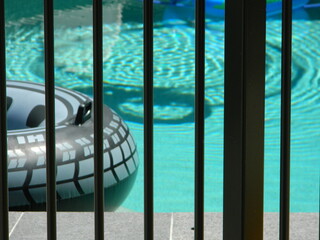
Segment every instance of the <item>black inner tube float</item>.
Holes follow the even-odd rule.
[[[42,84],[18,81],[7,81],[7,108],[8,130],[8,170],[9,204],[10,210],[45,210],[46,196],[45,122],[45,88]],[[57,173],[56,177],[57,201],[57,210],[62,211],[93,211],[94,193],[93,126],[93,116],[92,99],[78,92],[56,87],[55,91],[56,121],[56,159]],[[130,192],[136,178],[139,162],[136,145],[127,125],[113,110],[104,105],[103,113],[104,117],[103,129],[104,137],[104,177],[105,207],[106,211],[112,211],[118,208]]]

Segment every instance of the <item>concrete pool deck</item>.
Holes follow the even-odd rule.
[[[128,240],[143,240],[143,213],[127,212],[115,212],[111,213],[105,212],[105,239]],[[194,239],[193,222],[193,213],[155,213],[155,239],[162,240],[188,240]],[[46,232],[46,212],[9,212],[9,231],[11,240],[39,240],[47,239]],[[91,212],[57,212],[57,239],[66,240],[83,239],[85,240],[94,239],[94,214]],[[319,240],[319,213],[291,213],[291,226],[290,240]],[[205,239],[222,239],[222,213],[205,213]],[[265,213],[264,222],[265,229],[264,236],[264,240],[274,240],[278,239],[278,213]]]

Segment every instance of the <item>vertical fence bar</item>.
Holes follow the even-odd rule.
[[[264,141],[264,114],[265,82],[265,58],[266,4],[264,0],[242,0],[236,1],[226,0],[225,31],[225,86],[224,141],[224,188],[223,239],[228,240],[254,240],[263,239],[263,185]]]
[[[53,0],[44,0],[44,34],[45,56],[45,95],[46,117],[46,163],[47,185],[47,231],[47,239],[52,240],[56,239],[56,209],[57,211],[56,202],[56,164],[55,162],[56,158],[55,147],[55,94],[54,85],[55,87],[54,78],[54,18],[53,13],[54,9]]]
[[[202,240],[204,237],[204,141],[205,136],[204,133],[204,106],[205,84],[205,0],[196,0],[195,17],[196,15],[195,24],[195,30],[196,34],[195,45],[195,220],[195,234],[194,238],[197,240]]]
[[[94,191],[95,201],[94,199],[95,217],[95,240],[104,240],[104,185],[103,176],[104,172],[103,163],[103,19],[102,0],[93,0],[93,45],[94,67],[94,183],[95,187]]]
[[[154,190],[153,175],[153,144],[154,146],[153,139],[153,0],[144,0],[143,12],[144,14],[144,83],[144,240],[152,240],[154,237],[154,203],[153,194]]]
[[[1,175],[0,180],[0,239],[4,240],[9,239],[8,226],[8,184],[7,161],[8,161],[7,154],[7,131],[6,94],[6,55],[5,32],[5,17],[4,0],[0,0],[0,101],[2,105],[0,112],[0,132],[1,136],[0,141],[0,171]]]
[[[290,140],[291,118],[291,66],[292,44],[292,0],[282,0],[282,51],[281,74],[281,139],[280,162],[280,232],[279,230],[281,240],[289,240],[289,222],[290,200]]]

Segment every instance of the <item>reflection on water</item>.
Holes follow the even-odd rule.
[[[193,211],[193,186],[194,124],[194,30],[193,21],[189,19],[167,19],[165,6],[156,6],[156,17],[154,33],[154,74],[155,154],[155,203],[156,211]],[[305,12],[299,12],[299,18],[293,21],[292,102],[292,211],[317,211],[319,207],[319,162],[320,150],[318,146],[320,139],[320,99],[319,88],[320,82],[319,59],[320,51],[319,44],[320,20],[308,20]],[[121,115],[129,124],[138,143],[139,153],[143,155],[143,33],[141,19],[141,2],[134,3],[133,7],[124,2],[106,5],[104,9],[106,15],[104,27],[104,66],[105,102]],[[223,151],[223,95],[224,21],[207,19],[206,32],[206,90],[205,94],[206,124],[206,211],[222,211]],[[56,11],[55,50],[56,84],[63,87],[70,88],[92,95],[92,41],[91,10],[89,6]],[[278,211],[279,166],[280,72],[281,22],[275,17],[267,21],[266,94],[265,193],[266,211]],[[41,17],[35,16],[10,22],[7,27],[7,75],[9,79],[43,82],[43,33]],[[141,170],[133,190],[124,207],[138,211],[143,211],[143,170]]]
[[[190,93],[182,93],[175,88],[155,87],[154,90],[154,123],[177,124],[185,123],[194,121],[194,95]],[[104,100],[105,104],[109,105],[125,119],[132,122],[143,123],[143,88],[139,86],[121,85],[105,84],[105,91]],[[92,87],[84,87],[80,86],[73,89],[86,94],[92,96]],[[209,101],[205,99],[205,117],[209,117],[211,114],[211,107]]]

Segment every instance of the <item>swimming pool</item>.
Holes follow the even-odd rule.
[[[193,109],[194,89],[194,24],[191,13],[180,7],[159,4],[154,6],[156,11],[154,32],[155,114],[155,163],[155,212],[193,212],[194,150]],[[311,16],[303,9],[295,12],[293,47],[292,121],[291,208],[292,212],[315,212],[319,211],[320,127],[320,96],[319,92],[320,84],[319,56],[320,8],[317,16]],[[115,110],[126,120],[136,139],[141,159],[143,152],[143,74],[142,17],[141,2],[131,0],[114,2],[105,6],[104,45],[104,64],[105,102]],[[222,211],[223,162],[223,59],[224,23],[223,19],[208,17],[206,28],[206,143],[205,211]],[[58,5],[55,17],[55,45],[56,85],[80,91],[92,95],[92,34],[90,1],[82,0],[78,5],[70,6]],[[266,118],[265,157],[265,212],[278,211],[279,202],[280,108],[280,67],[281,23],[276,15],[267,20]],[[7,28],[7,79],[43,82],[43,64],[43,31],[42,22],[40,1],[31,10],[24,12],[25,6],[14,6],[16,11],[8,9],[9,14]],[[134,211],[143,211],[143,166],[141,166],[133,190],[122,207]]]

